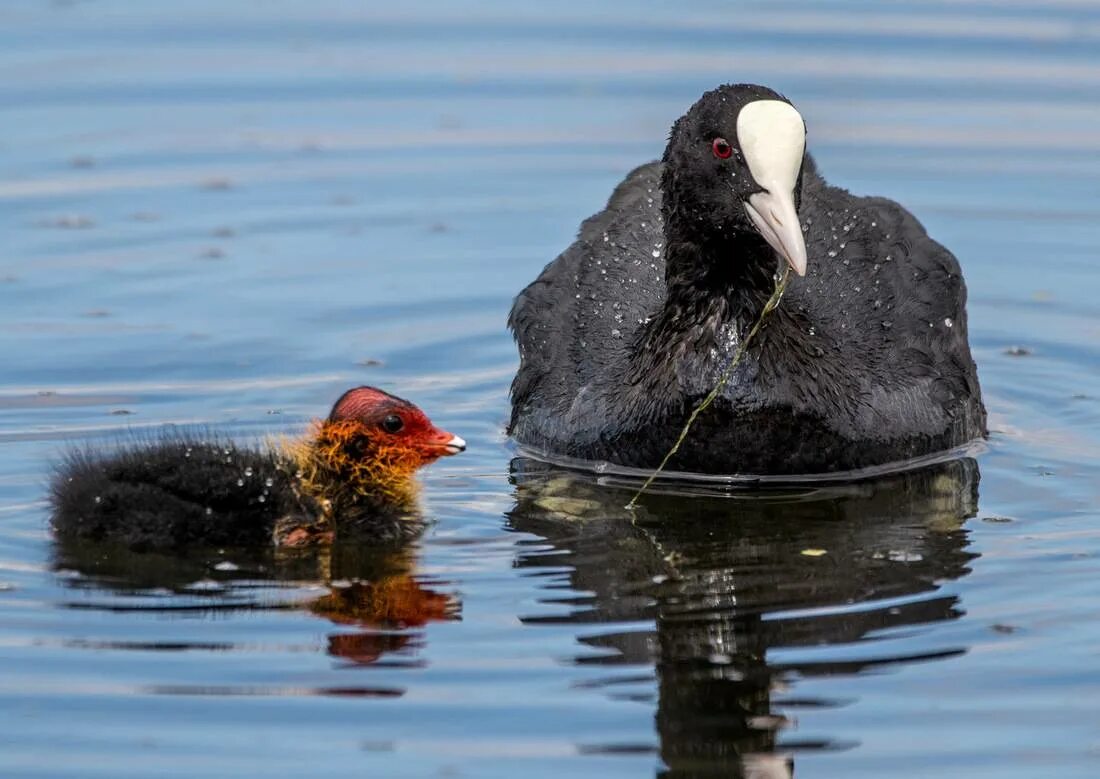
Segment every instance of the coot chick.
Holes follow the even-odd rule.
[[[512,387],[511,436],[537,454],[599,460],[637,467],[655,467],[672,446],[690,412],[714,386],[774,289],[774,275],[785,263],[794,271],[781,304],[749,347],[725,389],[698,421],[668,469],[712,473],[803,474],[857,469],[948,450],[985,435],[986,417],[967,337],[966,289],[956,257],[928,236],[914,216],[890,199],[856,196],[824,182],[806,149],[804,120],[786,98],[763,86],[726,85],[704,94],[672,128],[663,159],[636,168],[615,189],[605,209],[583,222],[578,239],[517,296],[509,319],[522,359]]]
[[[378,389],[362,386],[342,394],[325,420],[316,422],[308,435],[301,440],[262,449],[182,435],[127,446],[106,456],[86,450],[70,453],[52,481],[53,528],[61,536],[122,543],[136,549],[171,549],[195,546],[301,545],[348,535],[373,540],[395,541],[416,534],[414,471],[440,457],[464,451],[464,440],[434,426],[418,406]]]

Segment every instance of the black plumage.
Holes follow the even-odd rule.
[[[192,440],[184,437],[126,446],[106,456],[86,449],[70,453],[55,477],[51,489],[54,529],[61,535],[97,541],[113,540],[135,549],[179,548],[198,545],[239,547],[272,544],[275,524],[282,518],[299,517],[303,523],[322,515],[313,499],[297,491],[294,464],[275,452],[243,448],[229,442]]]
[[[674,126],[663,159],[634,169],[614,191],[605,209],[583,222],[578,239],[517,296],[509,320],[519,347],[521,364],[512,386],[511,436],[539,453],[654,467],[672,445],[691,409],[712,389],[772,291],[778,256],[746,214],[745,201],[764,188],[754,178],[736,141],[740,111],[755,100],[786,100],[763,86],[733,85],[707,92]],[[793,194],[808,257],[806,277],[792,276],[786,294],[712,407],[700,417],[669,469],[716,473],[794,474],[849,470],[922,456],[958,446],[985,435],[985,412],[967,338],[966,289],[957,260],[903,207],[885,198],[856,196],[824,182],[809,154],[804,155]],[[734,146],[729,159],[717,158],[719,140]]]

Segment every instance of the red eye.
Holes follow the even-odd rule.
[[[720,137],[714,139],[712,143],[712,149],[715,156],[721,159],[728,159],[732,154],[732,147],[725,139]]]

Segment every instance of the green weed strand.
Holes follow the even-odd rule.
[[[626,506],[627,511],[635,509],[640,498],[663,471],[670,460],[677,453],[699,415],[708,408],[722,391],[731,377],[733,372],[743,357],[750,343],[762,327],[768,317],[779,304],[787,285],[790,268],[785,267],[781,275],[777,276],[773,292],[763,308],[758,318],[743,340],[713,389],[694,409],[687,420],[676,441],[657,467],[648,477]]]

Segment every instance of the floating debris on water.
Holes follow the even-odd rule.
[[[209,191],[226,191],[234,188],[234,184],[230,179],[221,177],[214,177],[204,180],[200,185],[201,189]]]
[[[73,215],[63,215],[50,219],[43,220],[38,223],[41,227],[60,229],[89,229],[95,227],[95,222],[91,217],[75,214]]]
[[[903,550],[890,550],[885,557],[892,562],[919,562],[924,559],[922,554]]]
[[[204,592],[219,591],[223,589],[223,585],[215,580],[209,579],[203,579],[194,582],[186,586],[188,590]]]

